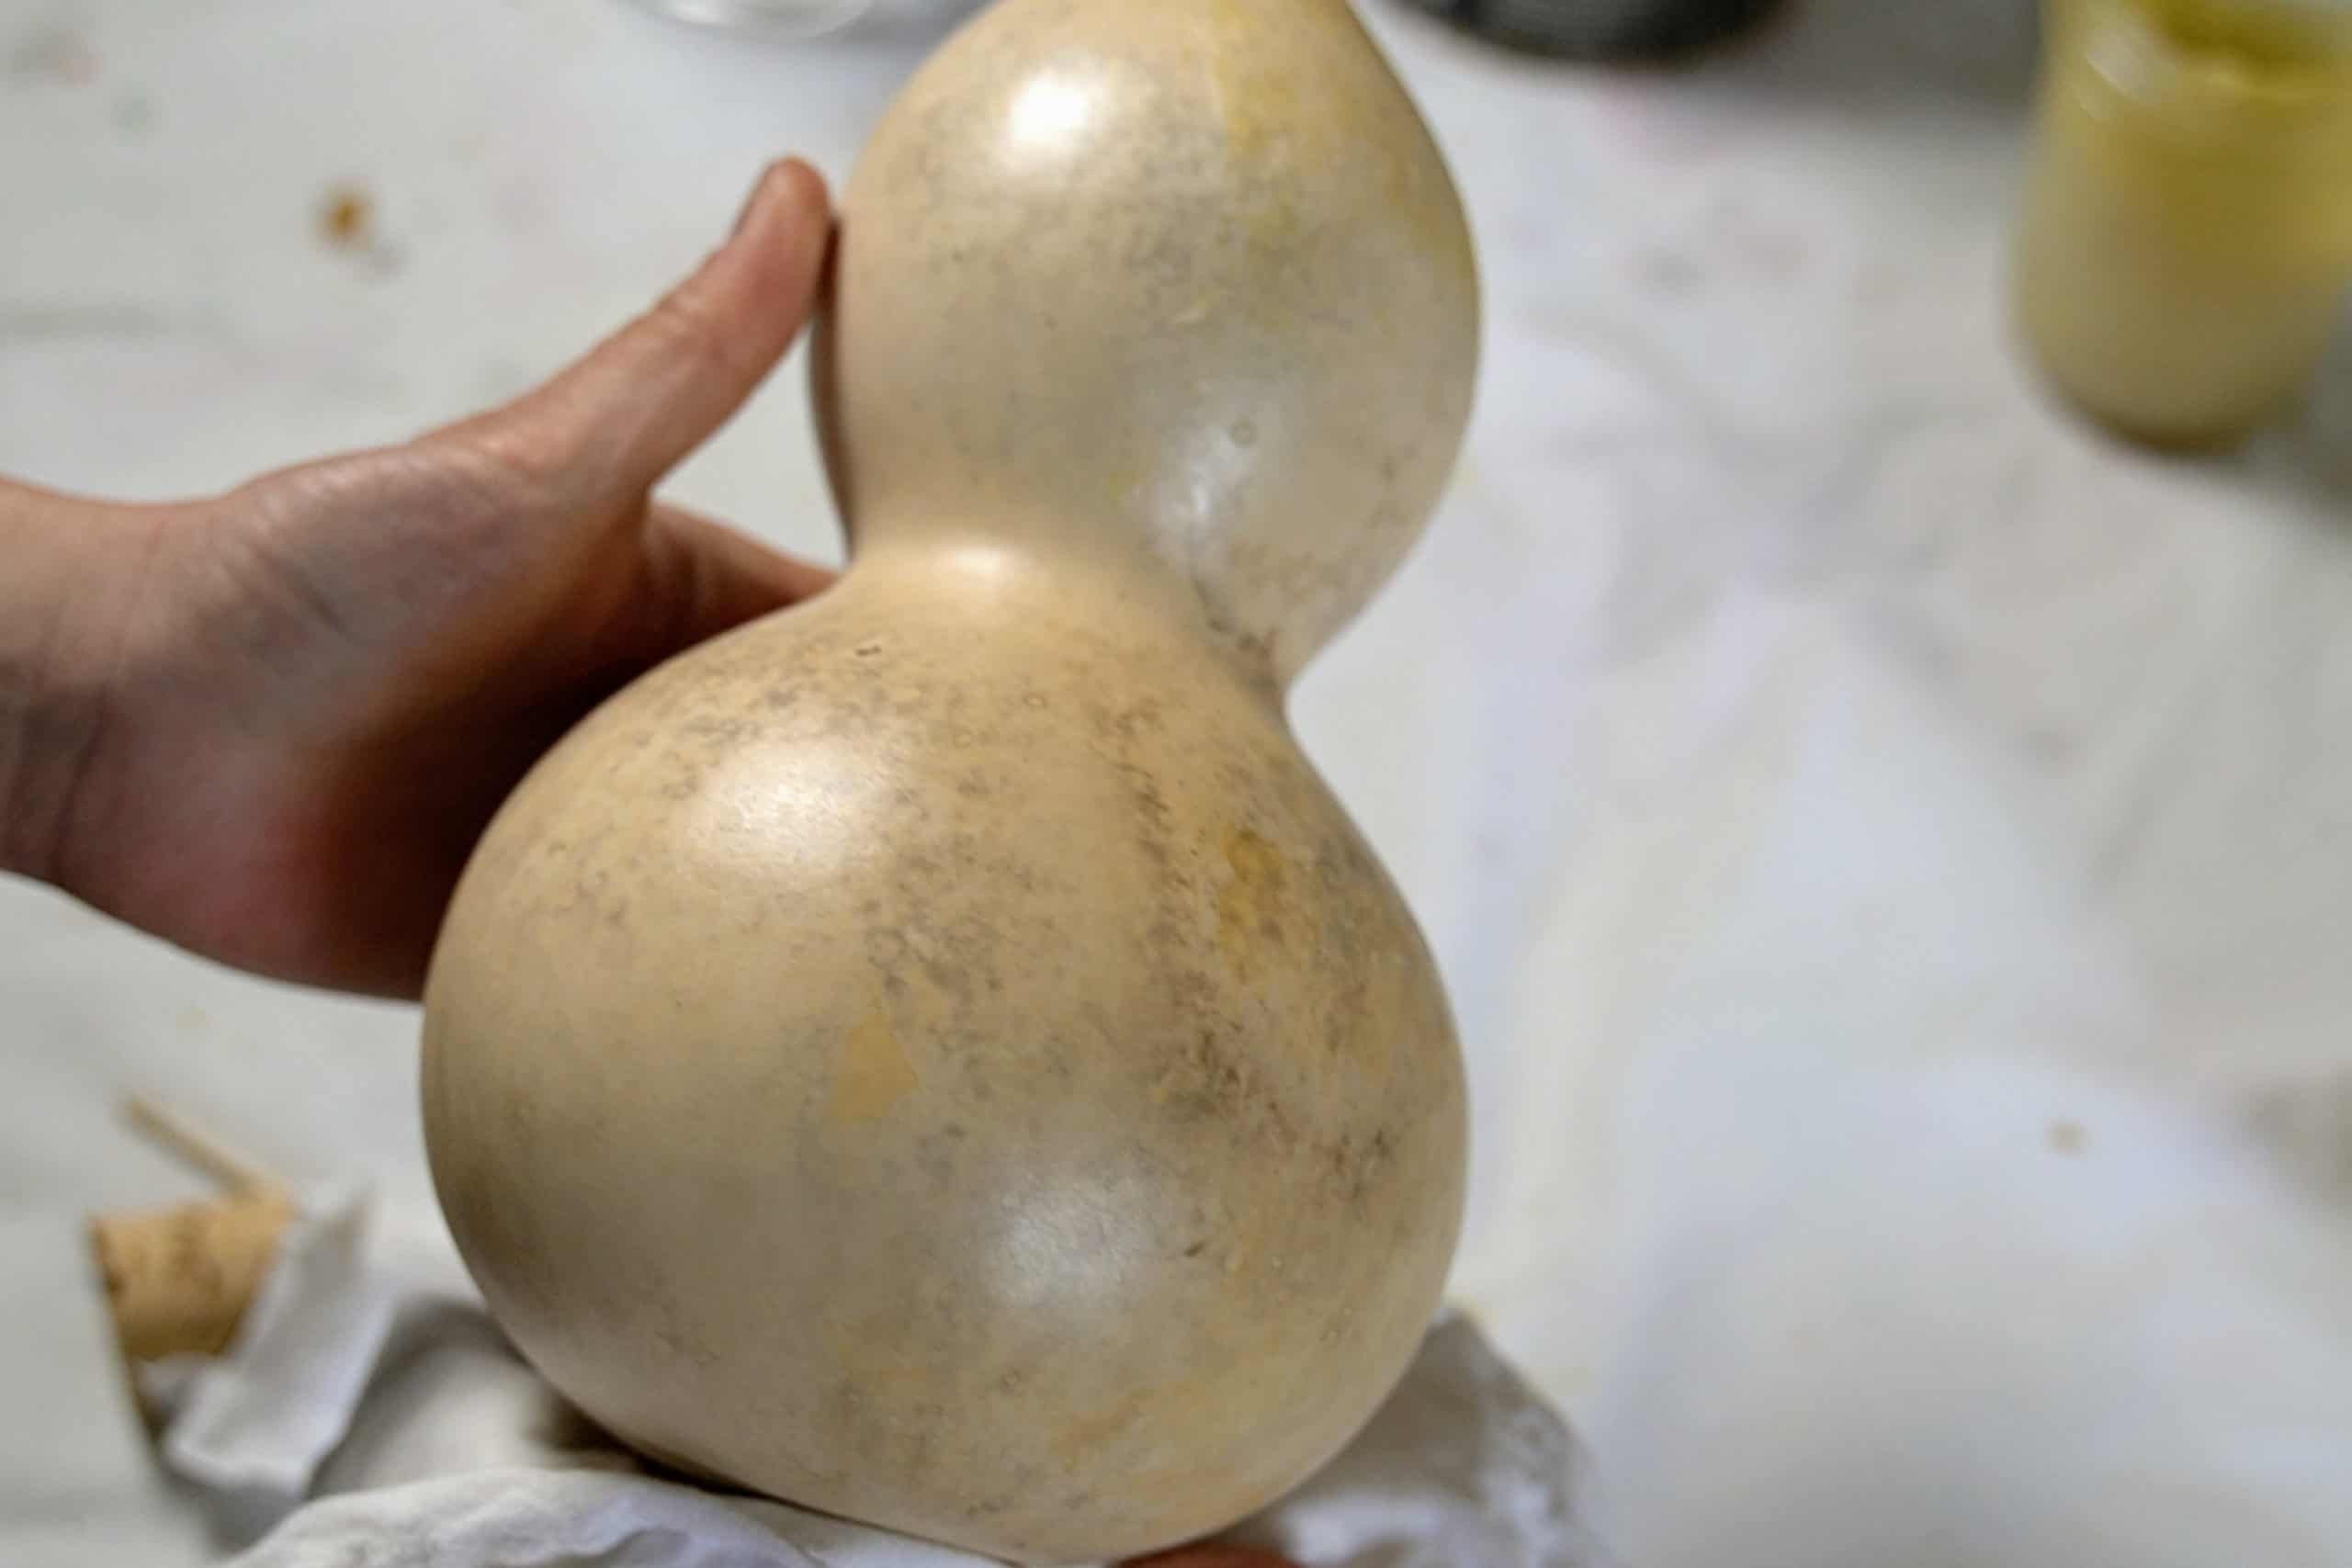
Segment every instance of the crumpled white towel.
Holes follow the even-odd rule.
[[[571,1409],[514,1353],[481,1310],[436,1228],[409,1216],[370,1239],[364,1203],[348,1194],[320,1202],[293,1232],[230,1354],[188,1373],[164,1439],[165,1461],[254,1528],[276,1524],[232,1568],[981,1568],[982,1559],[766,1500],[716,1493],[654,1474]],[[1467,1319],[1451,1315],[1434,1327],[1403,1384],[1358,1440],[1306,1486],[1231,1536],[1288,1554],[1312,1568],[1601,1568],[1604,1559],[1574,1516],[1575,1442],[1562,1419],[1496,1355]]]
[[[179,1359],[141,1370],[141,1383],[153,1403],[173,1413],[162,1438],[164,1459],[174,1472],[216,1494],[234,1495],[263,1509],[289,1507],[307,1494],[322,1456],[340,1442],[370,1382],[395,1319],[400,1286],[368,1263],[366,1199],[354,1190],[314,1193],[282,1242],[278,1258],[249,1310],[237,1352],[221,1359]]]

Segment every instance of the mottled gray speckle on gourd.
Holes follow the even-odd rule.
[[[424,1100],[435,1176],[455,1235],[497,1318],[557,1388],[650,1454],[805,1505],[1008,1558],[1074,1562],[1145,1551],[1224,1527],[1293,1486],[1346,1443],[1400,1376],[1438,1300],[1459,1223],[1465,1149],[1461,1068],[1442,992],[1409,911],[1284,727],[1283,686],[1386,578],[1419,531],[1458,447],[1476,357],[1476,278],[1455,192],[1419,118],[1342,0],[1003,0],[927,64],[878,130],[846,194],[834,299],[815,357],[827,452],[854,551],[835,591],[673,660],[605,705],[531,773],[485,837],[451,909],[429,985]]]

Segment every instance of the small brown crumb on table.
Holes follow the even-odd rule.
[[[356,184],[342,184],[330,187],[321,201],[318,219],[320,233],[326,243],[337,249],[353,250],[367,247],[371,237],[374,220],[374,200],[368,189]]]

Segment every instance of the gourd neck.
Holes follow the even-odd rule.
[[[1235,679],[1279,712],[1286,698],[1290,673],[1278,670],[1262,646],[1217,626],[1197,592],[1170,566],[1156,558],[1097,539],[1088,547],[1068,547],[1064,531],[1003,526],[975,519],[958,525],[858,531],[841,592],[935,602],[943,621],[1068,624],[1074,634],[1112,637],[1126,643],[1163,644],[1178,659],[1188,647],[1226,668]]]

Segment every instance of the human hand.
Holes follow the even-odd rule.
[[[830,235],[828,197],[813,170],[787,162],[765,172],[729,241],[654,310],[545,386],[506,407],[404,444],[269,474],[220,497],[163,506],[118,506],[0,485],[0,556],[17,564],[0,586],[0,865],[52,882],[97,908],[201,954],[277,978],[375,994],[413,997],[458,874],[493,811],[537,758],[602,698],[673,652],[821,590],[831,574],[651,497],[652,487],[730,416],[786,352],[809,314]]]

